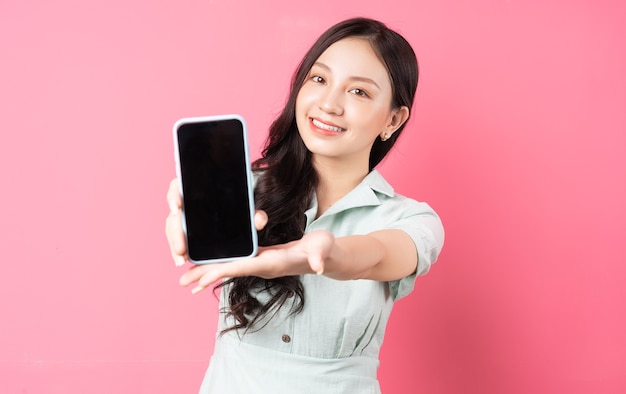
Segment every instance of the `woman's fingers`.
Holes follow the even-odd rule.
[[[306,252],[308,263],[312,271],[319,275],[323,274],[325,269],[324,261],[329,254],[333,246],[335,240],[333,234],[327,231],[315,231],[302,237],[306,241],[304,245]]]
[[[321,276],[324,272],[324,260],[321,254],[313,254],[315,255],[310,255],[308,259],[310,268],[317,274]]]
[[[181,286],[188,286],[196,282],[196,286],[192,290],[193,295],[222,279],[228,277],[237,277],[254,275],[256,273],[253,262],[248,259],[222,263],[215,263],[198,265],[191,268],[181,276],[179,282]]]
[[[176,212],[181,210],[182,206],[182,199],[180,195],[180,191],[179,191],[177,178],[174,178],[170,183],[166,197],[168,204],[171,212]]]
[[[264,228],[268,221],[268,217],[265,211],[261,210],[256,210],[255,213],[254,218],[255,226],[257,230],[257,231],[261,231]]]
[[[256,276],[268,279],[284,276],[316,273],[322,275],[325,271],[325,259],[329,255],[334,243],[334,236],[329,231],[316,231],[305,235],[302,239],[283,244],[260,248],[257,257],[223,263],[194,266],[181,276],[180,281],[181,286],[188,286],[195,283],[196,285],[191,291],[195,294],[224,278],[248,276]]]
[[[283,252],[272,251],[273,248],[264,248],[259,248],[260,252],[256,257],[248,259],[244,259],[221,263],[214,263],[198,265],[191,268],[181,276],[179,282],[181,286],[188,286],[196,282],[196,286],[191,290],[194,294],[208,287],[222,279],[227,278],[249,276],[257,276],[267,278],[282,276],[276,268],[282,266],[286,263],[282,257]]]
[[[179,210],[178,212],[169,214],[166,220],[166,235],[169,244],[172,257],[176,266],[181,266],[185,264],[186,244],[184,234],[182,228],[181,214]]]
[[[173,179],[170,183],[166,198],[170,208],[170,212],[166,219],[165,233],[170,247],[170,251],[176,266],[181,266],[185,264],[186,244],[184,234],[182,228],[182,213],[181,209],[182,205],[182,200],[178,188],[177,179]]]
[[[199,282],[201,278],[208,274],[215,269],[214,264],[209,264],[205,265],[201,265],[195,266],[191,268],[180,277],[179,282],[180,286],[187,286],[193,283]],[[204,286],[199,283],[192,291],[194,294],[204,289],[208,284]]]

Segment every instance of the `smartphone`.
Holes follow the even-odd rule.
[[[256,229],[254,225],[254,207],[252,177],[246,126],[244,119],[239,115],[220,115],[203,117],[183,118],[175,122],[173,129],[176,167],[179,187],[183,202],[183,229],[186,237],[188,258],[192,263],[200,264],[226,262],[256,255],[258,246]]]

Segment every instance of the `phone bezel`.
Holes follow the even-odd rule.
[[[180,127],[186,124],[216,122],[230,120],[236,120],[240,122],[242,126],[244,155],[245,157],[246,179],[248,198],[249,202],[250,222],[252,246],[252,253],[244,256],[235,256],[224,258],[219,258],[200,260],[192,260],[187,252],[187,260],[194,264],[204,264],[221,263],[254,257],[258,251],[258,239],[254,221],[255,208],[254,203],[253,183],[248,138],[247,126],[243,116],[236,114],[227,114],[223,115],[218,115],[191,117],[181,118],[175,122],[173,127],[174,149],[178,190],[184,202],[184,195],[178,137],[178,131]],[[184,206],[182,207],[182,226],[186,241],[188,246],[186,218]]]

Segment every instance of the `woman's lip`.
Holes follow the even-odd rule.
[[[310,118],[309,120],[311,125],[317,130],[320,130],[326,133],[340,133],[345,131],[345,129],[331,122],[325,121],[318,118]],[[325,126],[329,127],[329,128],[323,127]],[[333,129],[329,129],[331,128],[335,128]]]

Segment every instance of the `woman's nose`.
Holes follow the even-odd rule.
[[[330,114],[337,115],[343,115],[343,107],[342,92],[338,89],[334,89],[328,86],[320,97],[318,103],[318,107],[323,111]]]

